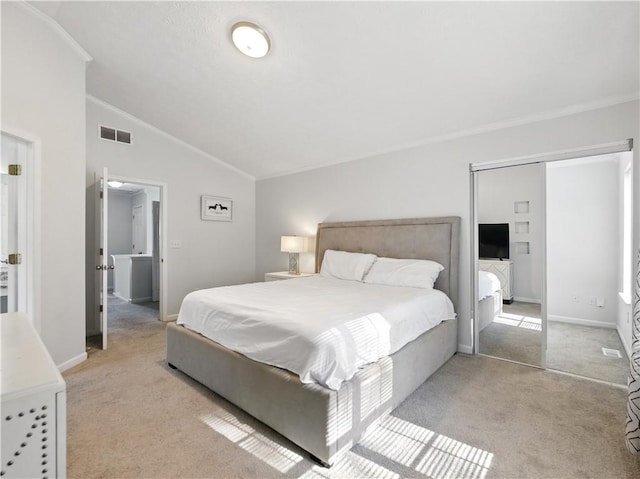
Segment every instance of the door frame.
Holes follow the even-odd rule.
[[[479,269],[478,256],[478,173],[482,171],[538,163],[543,163],[546,171],[546,164],[551,162],[595,156],[629,151],[633,150],[633,139],[619,141],[579,148],[571,149],[494,161],[475,163],[469,163],[470,184],[470,229],[471,301],[471,324],[472,354],[479,355],[478,306],[478,273]],[[546,228],[546,173],[543,180],[542,231],[542,255],[543,259],[542,270],[541,310],[542,330],[542,368],[546,368],[547,322],[547,262],[546,251],[547,247]]]
[[[19,249],[24,252],[22,257],[26,260],[23,270],[25,278],[20,279],[21,283],[20,287],[25,297],[26,314],[38,332],[41,333],[41,290],[41,250],[38,246],[41,238],[41,211],[39,206],[41,202],[41,173],[42,143],[40,137],[28,132],[8,126],[3,125],[0,132],[5,135],[13,137],[26,143],[27,147],[25,174],[26,199],[25,204],[19,204],[19,218],[24,218],[23,233],[19,238]]]
[[[159,244],[159,307],[160,321],[166,322],[171,320],[167,314],[167,295],[168,289],[167,260],[168,242],[167,238],[168,212],[168,183],[159,181],[121,176],[113,173],[109,169],[109,180],[114,180],[126,183],[133,183],[145,186],[156,187],[160,188]]]

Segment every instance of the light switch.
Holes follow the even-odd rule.
[[[181,240],[170,240],[169,244],[170,248],[181,248]]]

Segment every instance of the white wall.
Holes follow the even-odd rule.
[[[325,221],[456,215],[462,217],[459,316],[459,344],[462,351],[471,351],[470,291],[469,188],[469,164],[550,152],[632,138],[638,141],[638,101],[628,103],[441,142],[314,170],[258,181],[256,190],[257,278],[266,272],[286,269],[286,255],[279,252],[279,239],[282,234],[314,234],[317,223]],[[302,258],[303,269],[312,270],[312,258]],[[636,220],[635,232],[637,245],[638,225]],[[638,164],[637,151],[633,161]]]
[[[86,139],[87,143],[87,161],[86,178],[82,180],[87,190],[87,305],[88,331],[95,331],[93,287],[95,278],[94,262],[95,222],[93,189],[94,175],[107,165],[110,174],[129,178],[168,183],[168,201],[162,200],[162,207],[168,210],[167,240],[181,240],[183,246],[179,249],[167,248],[164,266],[168,281],[167,300],[169,317],[177,314],[182,300],[187,293],[197,289],[253,281],[255,277],[255,180],[238,172],[122,112],[90,98],[87,101]],[[233,222],[204,221],[200,219],[200,195],[212,195],[233,198]],[[133,142],[129,146],[97,138],[97,124],[104,124],[132,132]]]
[[[510,236],[510,258],[513,262],[513,287],[512,292],[516,301],[541,302],[542,268],[543,198],[543,190],[544,170],[541,164],[534,164],[478,172],[478,223],[508,223]],[[514,202],[529,201],[529,213],[515,213]],[[528,222],[529,233],[517,233],[515,222]],[[529,254],[521,253],[515,242],[529,242]]]
[[[619,261],[618,161],[610,155],[591,159],[562,161],[547,165],[547,313],[550,320],[582,322],[586,324],[615,326],[617,317]],[[595,303],[597,298],[604,298],[604,307],[598,307]]]
[[[1,2],[2,26],[1,66],[2,76],[2,128],[21,130],[41,140],[40,181],[40,203],[36,205],[41,220],[34,241],[40,260],[36,268],[36,316],[34,323],[39,326],[39,332],[55,363],[63,369],[85,359],[85,299],[82,293],[85,288],[85,137],[85,62],[74,48],[40,18],[30,13],[27,7],[8,2]]]

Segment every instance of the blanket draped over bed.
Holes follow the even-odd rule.
[[[447,296],[439,290],[379,285],[318,276],[210,289],[193,292],[184,299],[177,322],[209,338],[230,349],[257,361],[282,368],[298,374],[302,383],[317,383],[337,391],[344,380],[350,380],[359,368],[397,351],[403,346],[442,321],[455,318],[453,305]]]

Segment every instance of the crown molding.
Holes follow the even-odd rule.
[[[88,53],[57,21],[32,5],[23,0],[19,0],[11,3],[39,20],[45,24],[65,42],[84,62],[89,63],[94,59]]]
[[[256,178],[250,174],[188,143],[128,113],[114,106],[107,102],[87,93],[85,98],[89,101],[118,115],[159,135],[206,158],[251,180],[255,181]]]
[[[477,135],[555,119],[636,101],[640,100],[640,91],[629,94],[581,104],[536,114],[488,124],[443,135],[428,138],[414,142],[407,143],[391,148],[356,157],[349,158],[306,167],[302,167],[268,175],[257,177],[257,181],[290,175],[350,162],[416,148],[429,145]]]

